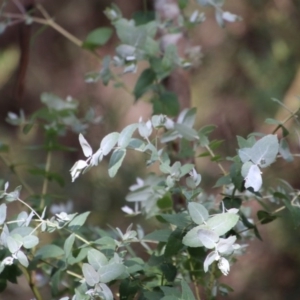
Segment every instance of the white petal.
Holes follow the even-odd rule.
[[[223,20],[224,20],[228,22],[234,22],[240,19],[239,18],[237,15],[236,15],[229,12],[223,12],[222,16]]]
[[[218,263],[218,266],[221,272],[226,276],[229,274],[230,269],[230,265],[228,260],[223,257],[221,257]]]
[[[252,187],[255,192],[259,191],[262,185],[262,179],[261,172],[258,166],[256,165],[252,165],[249,169],[249,171],[245,179],[245,187],[247,188]]]
[[[128,206],[123,206],[121,209],[122,211],[128,214],[132,214],[135,212]]]
[[[87,157],[91,156],[93,153],[91,146],[89,144],[82,134],[79,134],[79,141],[81,145],[84,155]]]
[[[218,252],[212,251],[214,252],[210,252],[207,256],[204,262],[204,271],[206,272],[208,271],[208,267],[219,257],[217,253]]]

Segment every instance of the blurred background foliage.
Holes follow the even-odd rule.
[[[214,124],[218,126],[214,138],[226,140],[219,151],[224,155],[233,155],[236,148],[236,135],[245,136],[253,131],[269,133],[274,129],[263,120],[270,117],[282,120],[288,113],[271,100],[272,96],[281,100],[292,110],[299,106],[300,84],[300,0],[226,0],[225,9],[243,17],[243,22],[228,24],[222,29],[215,22],[213,9],[205,9],[206,21],[191,32],[186,33],[191,44],[201,46],[203,56],[201,64],[193,69],[190,84],[192,95],[192,105],[198,108],[198,125]],[[28,163],[43,167],[47,154],[27,149],[28,145],[41,144],[44,138],[40,129],[36,126],[28,135],[24,135],[20,130],[6,123],[5,119],[9,111],[17,113],[22,108],[27,116],[41,107],[40,96],[42,92],[50,92],[65,98],[69,95],[79,100],[81,117],[91,106],[103,119],[101,123],[90,127],[86,136],[91,145],[97,146],[102,137],[110,131],[119,130],[125,125],[138,120],[141,115],[145,118],[151,114],[151,105],[145,101],[134,102],[134,98],[109,84],[107,88],[100,83],[85,83],[84,76],[87,72],[101,69],[100,63],[87,51],[81,49],[51,28],[34,23],[29,26],[19,22],[7,28],[0,36],[0,142],[10,145],[11,159],[14,163],[21,163],[16,168],[37,193],[41,191],[42,179],[29,173]],[[294,228],[288,217],[283,212],[283,217],[275,222],[261,227],[261,232],[264,242],[256,241],[249,245],[248,253],[239,259],[229,276],[224,281],[236,289],[227,299],[255,299],[266,300],[299,299],[300,257],[298,249],[300,245],[299,230]],[[123,217],[120,210],[129,186],[135,182],[136,176],[142,176],[147,171],[138,166],[143,157],[129,156],[117,177],[111,180],[107,174],[107,161],[72,184],[68,171],[76,160],[82,156],[81,150],[65,153],[57,151],[52,159],[51,169],[60,174],[64,179],[63,187],[53,181],[49,187],[50,193],[64,195],[50,200],[58,202],[73,200],[75,211],[93,210],[90,223],[106,229],[108,224],[124,228],[132,221]],[[83,41],[90,31],[97,27],[110,25],[103,13],[104,9],[112,2],[108,0],[71,0],[57,1],[39,0],[58,24]],[[124,16],[130,19],[135,12],[145,9],[153,10],[152,1],[140,0],[119,0],[114,2],[119,6]],[[273,170],[292,184],[294,188],[299,188],[299,163],[296,159],[293,164],[283,164]],[[213,186],[219,170],[204,158],[197,167],[207,187]],[[30,7],[32,0],[9,0],[4,11],[20,14],[20,7]],[[18,180],[1,159],[0,177],[14,186],[18,184]],[[24,57],[24,38],[29,40],[27,71],[24,80],[19,83],[22,61]],[[115,35],[107,45],[96,50],[101,57],[107,54],[113,55],[117,40]],[[60,141],[67,146],[79,149],[78,135],[69,134]],[[144,67],[141,63],[137,73],[123,76],[125,81],[132,88]],[[292,149],[299,152],[299,132],[288,125],[293,142]],[[191,2],[185,13],[191,13],[196,7],[196,3]],[[258,203],[249,203],[255,212],[258,208]],[[22,96],[18,95],[21,86],[24,90]],[[148,226],[156,227],[155,223],[149,221]],[[218,194],[218,189],[209,191]],[[7,154],[1,153],[1,158]]]

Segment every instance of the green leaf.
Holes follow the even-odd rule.
[[[89,286],[93,287],[94,286],[100,281],[100,276],[96,271],[90,264],[84,263],[82,266],[82,271],[84,278]]]
[[[22,130],[25,135],[28,134],[33,127],[34,125],[34,123],[28,123],[30,124],[26,124],[23,128],[23,130]]]
[[[163,114],[171,117],[173,116],[177,116],[180,110],[180,106],[177,95],[174,93],[169,91],[165,91],[151,99],[151,101],[153,105],[153,114]]]
[[[230,175],[226,175],[224,176],[223,176],[219,178],[214,186],[214,187],[218,187],[231,184],[232,182],[231,183],[231,179]]]
[[[229,197],[225,197],[222,201],[226,210],[228,210],[232,208],[240,209],[239,208],[241,207],[242,201],[240,198],[236,197],[233,198]],[[220,209],[222,209],[222,205],[220,202]]]
[[[108,264],[108,260],[104,254],[99,251],[95,249],[92,249],[88,251],[87,256],[89,264],[93,266],[93,268],[97,271],[104,266]]]
[[[178,0],[178,4],[180,9],[182,10],[186,8],[189,3],[189,0]]]
[[[167,242],[172,232],[170,229],[163,229],[159,230],[156,230],[151,233],[150,233],[145,236],[144,236],[143,240],[150,240],[162,242]]]
[[[164,293],[164,295],[169,297],[173,297],[172,299],[170,298],[168,299],[172,300],[176,299],[180,299],[181,295],[181,293],[178,289],[174,287],[164,286],[160,286],[160,288]],[[162,298],[164,299],[167,297]]]
[[[273,221],[278,218],[275,216],[270,214],[269,212],[260,210],[260,211],[257,212],[257,216],[261,224],[265,224],[269,223]]]
[[[207,210],[202,204],[194,202],[190,202],[188,205],[188,210],[190,215],[192,219],[196,224],[200,225],[209,218],[209,214]]]
[[[111,263],[102,267],[98,270],[98,272],[100,276],[100,282],[105,283],[107,283],[111,281],[116,279],[124,273],[125,271],[126,270],[124,265],[115,263]]]
[[[125,279],[121,281],[119,288],[120,300],[123,300],[134,299],[134,297],[138,291],[139,288],[137,283],[128,279]]]
[[[209,148],[210,146],[211,150],[214,150],[220,147],[220,145],[225,141],[223,140],[214,140],[209,143]]]
[[[94,50],[94,49],[99,47],[105,45],[111,37],[113,33],[113,31],[111,28],[107,27],[101,27],[95,29],[91,32],[88,35],[83,43],[82,47],[86,49]]]
[[[172,196],[169,192],[167,193],[161,198],[157,201],[157,206],[162,210],[164,210],[171,209],[173,206]]]
[[[241,173],[242,163],[240,162],[234,162],[230,167],[230,174],[231,180],[234,185],[234,186],[238,191],[242,192],[244,189],[244,183],[243,185],[244,179]]]
[[[54,258],[58,258],[64,255],[64,250],[56,245],[53,244],[42,246],[40,249],[39,248],[35,254],[35,258],[41,259]]]
[[[178,227],[183,228],[191,224],[191,220],[187,214],[185,213],[179,213],[175,214],[161,214],[160,216],[169,223],[172,224],[176,225]]]
[[[114,177],[121,166],[126,154],[126,149],[116,149],[112,154],[112,155],[109,162],[108,171],[110,177]]]
[[[64,249],[66,260],[69,257],[72,251],[72,249],[75,239],[75,234],[73,233],[65,240],[64,245]]]
[[[210,156],[210,153],[208,152],[204,152],[199,155],[197,156],[200,157],[205,157]]]
[[[184,232],[177,228],[176,230],[172,232],[167,242],[164,254],[166,257],[170,257],[174,255],[177,255],[182,250],[184,246],[182,242]]]
[[[143,94],[147,92],[154,82],[156,78],[156,75],[154,71],[150,68],[144,70],[138,79],[133,91],[134,97],[135,95],[135,100],[138,100]]]
[[[217,215],[207,220],[206,224],[216,233],[220,236],[221,236],[226,233],[235,226],[239,219],[239,217],[237,214],[229,213],[222,213]]]
[[[181,280],[182,295],[181,298],[185,300],[196,300],[193,293],[190,288],[188,284],[185,282],[187,281]]]
[[[175,280],[177,273],[177,267],[170,263],[164,263],[159,267],[167,281],[169,282],[173,282]]]
[[[73,231],[77,231],[86,221],[90,213],[91,212],[86,212],[78,215],[74,218],[72,220],[68,225],[69,228]]]
[[[298,205],[293,206],[290,201],[287,197],[282,197],[281,196],[282,200],[291,214],[291,217],[293,222],[296,227],[299,227],[300,225],[300,210]],[[278,193],[275,193],[274,196],[276,195],[278,198]]]
[[[291,153],[289,147],[289,146],[285,138],[282,138],[280,142],[279,151],[279,152],[286,161],[291,162],[295,159],[294,158]]]
[[[135,23],[137,26],[149,23],[150,22],[155,20],[155,12],[153,11],[138,11],[133,14],[133,19],[135,22]]]

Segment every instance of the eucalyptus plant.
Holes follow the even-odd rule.
[[[288,144],[288,131],[284,124],[291,119],[297,122],[297,111],[291,112],[286,120],[266,119],[275,129],[268,134],[251,133],[246,137],[237,136],[237,148],[230,158],[215,154],[222,142],[211,138],[215,125],[196,128],[196,108],[186,108],[180,111],[180,104],[176,94],[167,90],[163,82],[175,69],[192,67],[200,56],[199,47],[195,56],[180,57],[175,44],[168,45],[163,52],[157,35],[159,30],[174,32],[191,29],[205,21],[205,14],[196,10],[189,16],[185,10],[189,1],[178,0],[180,14],[175,24],[146,14],[129,20],[124,18],[119,8],[113,5],[104,11],[120,40],[114,55],[103,57],[101,70],[89,72],[84,79],[92,83],[101,80],[105,84],[114,83],[116,88],[123,88],[137,100],[149,93],[153,107],[153,115],[126,126],[119,132],[112,132],[103,137],[98,148],[93,148],[85,137],[91,123],[98,123],[102,120],[91,110],[82,118],[78,118],[78,102],[71,97],[64,99],[49,93],[41,94],[41,102],[45,106],[28,117],[22,111],[18,114],[9,112],[7,120],[10,124],[21,127],[25,135],[38,123],[44,131],[45,140],[44,145],[34,148],[47,151],[47,162],[44,168],[34,167],[30,173],[44,176],[43,191],[39,196],[19,175],[21,185],[13,188],[6,180],[2,181],[0,213],[1,290],[5,290],[7,281],[16,282],[18,276],[25,275],[36,299],[42,299],[35,275],[37,270],[42,274],[43,282],[51,287],[51,298],[60,300],[119,299],[175,299],[214,299],[218,294],[227,295],[232,288],[220,283],[218,279],[229,274],[231,266],[247,249],[247,242],[254,237],[261,239],[257,226],[251,218],[251,213],[245,204],[256,199],[262,206],[257,215],[260,224],[265,224],[275,220],[282,209],[289,209],[297,227],[300,219],[299,202],[299,192],[283,181],[279,185],[264,186],[264,173],[271,164],[283,159],[291,163],[296,155],[290,152]],[[113,178],[120,169],[128,152],[139,152],[144,156],[145,168],[156,166],[145,178],[137,178],[136,183],[129,187],[129,193],[123,196],[128,203],[120,209],[129,217],[140,215],[147,219],[155,218],[160,224],[160,228],[146,234],[144,229],[133,220],[125,232],[118,228],[96,230],[85,224],[90,212],[72,213],[72,205],[51,205],[51,196],[47,194],[48,181],[53,180],[61,184],[64,179],[57,173],[50,171],[50,156],[56,150],[69,151],[74,150],[60,144],[59,138],[69,131],[75,132],[85,158],[77,160],[70,169],[70,179],[75,184],[79,184],[76,179],[99,165],[104,160],[108,160],[108,175]],[[218,193],[214,195],[208,194],[202,186],[202,176],[198,170],[198,162],[204,157],[210,157],[211,162],[218,165],[221,175],[214,185]],[[105,27],[93,30],[82,43],[76,43],[96,56],[95,49],[107,43],[114,31]],[[211,6],[215,11],[216,20],[221,27],[227,22],[241,21],[241,18],[223,9],[225,1],[215,0],[196,0],[200,6]],[[136,71],[140,61],[148,61],[148,66],[140,75],[132,91],[121,79],[127,73]],[[10,152],[10,145],[0,144],[1,157],[12,170],[18,175],[11,161],[4,157]],[[46,232],[53,234],[58,233],[59,239],[47,244],[41,244],[40,237]],[[11,218],[7,213],[12,202],[19,202],[22,207],[17,215]],[[22,185],[31,196],[22,200]],[[147,255],[135,251],[137,243]],[[280,207],[274,211],[270,209],[274,201]],[[38,21],[28,13],[27,18],[33,22]],[[3,29],[12,20],[6,19]],[[282,102],[273,100],[283,107]],[[179,149],[175,154],[174,145]]]

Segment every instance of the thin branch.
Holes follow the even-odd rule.
[[[222,172],[225,177],[227,175],[227,173],[221,163],[218,162],[217,164],[219,168]],[[208,151],[210,154],[212,158],[216,157],[216,156],[211,148],[207,145],[207,146],[204,147],[208,150]]]
[[[18,14],[12,13],[3,13],[2,15],[5,17],[9,18],[13,18],[19,20],[25,21],[29,19],[33,22],[40,24],[42,24],[50,27],[58,32],[74,44],[79,47],[82,48],[83,44],[83,41],[82,41],[75,36],[73,35],[58,24],[52,19],[43,7],[39,6],[38,8],[40,9],[42,13],[45,18],[33,17],[29,15]],[[126,84],[122,81],[120,80],[119,76],[111,72],[112,77],[114,81],[130,95],[132,96],[133,94]],[[92,54],[97,58],[100,63],[102,60],[100,56],[94,51],[88,51]]]
[[[46,192],[47,194],[49,180],[48,179],[48,173],[50,169],[51,165],[51,161],[52,153],[49,149],[47,153],[47,154],[45,170],[45,175],[43,183],[42,192],[42,198],[40,203],[40,207],[42,210],[45,204],[45,198]]]
[[[297,113],[298,113],[300,108],[299,108],[293,112],[286,118],[281,122],[276,127],[272,132],[272,134],[275,134],[281,127],[282,126],[286,123],[291,119],[295,117],[297,117]]]

